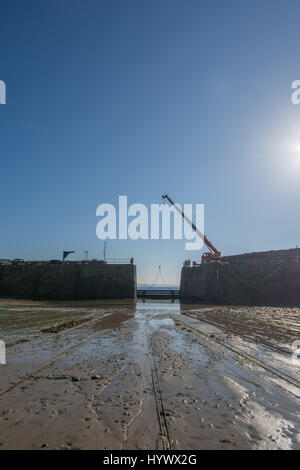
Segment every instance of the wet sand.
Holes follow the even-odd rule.
[[[88,302],[61,303],[0,300],[0,339],[6,342],[7,364],[0,366],[0,449],[300,449],[299,406],[300,367],[291,363],[291,343],[300,338],[300,309],[278,309],[251,307],[190,306],[182,307],[178,304],[156,302],[133,305],[117,305]]]

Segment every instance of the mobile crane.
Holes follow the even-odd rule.
[[[171,206],[175,206],[174,207],[181,216],[190,224],[193,229],[197,234],[204,242],[210,251],[203,254],[202,257],[202,263],[210,262],[216,260],[220,260],[221,258],[221,252],[217,250],[214,246],[206,237],[206,236],[201,233],[193,223],[176,204],[172,200],[167,194],[163,195],[162,194],[162,199],[167,200]]]

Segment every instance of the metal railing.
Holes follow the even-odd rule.
[[[38,265],[47,264],[130,264],[130,258],[109,258],[105,260],[92,259],[86,260],[63,260],[65,261],[59,260],[28,260],[16,261],[18,262],[12,260],[0,259],[0,265],[25,264],[40,264]]]
[[[104,261],[108,264],[130,264],[130,258],[109,258]]]

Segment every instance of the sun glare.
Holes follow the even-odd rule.
[[[298,142],[296,142],[292,144],[288,150],[288,152],[291,158],[291,162],[290,162],[293,169],[300,169],[300,143]]]

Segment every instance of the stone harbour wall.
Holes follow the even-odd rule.
[[[123,264],[85,264],[87,265],[73,263],[67,264],[33,264],[0,266],[0,296],[20,298],[54,300],[79,300],[102,299],[136,299],[136,269],[135,265]]]

